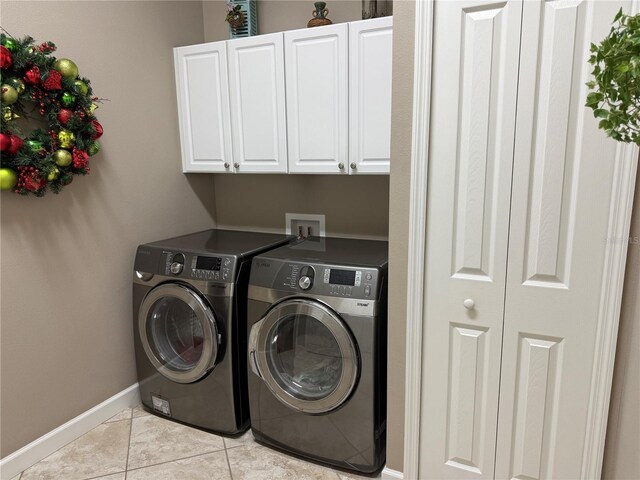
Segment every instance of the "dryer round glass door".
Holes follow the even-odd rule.
[[[343,404],[356,386],[359,371],[359,358],[356,345],[348,328],[338,315],[326,305],[308,299],[293,299],[282,302],[270,310],[263,319],[252,327],[250,354],[250,361],[257,361],[259,373],[273,394],[283,403],[296,410],[308,413],[322,413],[330,411]]]
[[[206,302],[194,291],[183,285],[175,283],[167,283],[152,289],[145,298],[140,308],[138,320],[139,333],[142,345],[148,357],[159,373],[173,381],[180,383],[191,383],[203,377],[214,367],[218,350],[218,330],[213,312]]]

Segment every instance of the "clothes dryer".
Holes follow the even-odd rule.
[[[258,442],[322,463],[357,472],[371,474],[380,470],[385,462],[386,415],[387,266],[387,242],[334,238],[311,238],[269,251],[254,258],[248,292],[249,364],[249,395],[253,434]]]
[[[137,370],[142,404],[148,411],[192,426],[232,436],[246,429],[250,423],[246,386],[247,366],[246,295],[251,260],[257,254],[292,241],[293,237],[260,233],[219,230],[209,230],[138,246],[133,278],[133,327]]]

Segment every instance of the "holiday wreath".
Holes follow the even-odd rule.
[[[1,163],[0,174],[0,189],[26,195],[43,196],[48,190],[58,193],[73,180],[74,175],[89,175],[89,157],[94,155],[101,149],[97,140],[104,132],[93,114],[99,99],[93,96],[90,80],[78,76],[78,68],[73,61],[63,58],[57,59],[52,54],[57,48],[51,41],[36,45],[30,36],[20,40],[2,33],[0,39],[1,95],[2,104],[0,138]],[[45,126],[34,128],[33,124],[38,121]],[[32,127],[30,132],[23,132],[25,126]]]

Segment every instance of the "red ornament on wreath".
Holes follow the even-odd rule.
[[[17,168],[19,172],[18,181],[16,186],[16,190],[24,189],[30,192],[36,192],[42,189],[46,185],[46,181],[40,176],[40,171],[34,167],[30,166],[21,166]]]
[[[4,46],[0,46],[0,68],[5,69],[6,69],[10,68],[13,62],[12,59],[11,52]]]
[[[13,135],[9,138],[11,138],[11,144],[7,152],[11,155],[15,155],[21,149],[24,144],[23,140],[18,136],[14,135]]]
[[[72,118],[74,114],[73,113],[70,109],[66,109],[62,108],[58,113],[57,118],[58,120],[63,126],[67,124],[68,121]]]
[[[95,139],[103,135],[103,128],[92,115],[84,114],[90,111],[98,97],[94,96],[89,79],[78,75],[78,68],[72,60],[54,58],[51,53],[56,49],[54,43],[46,42],[37,46],[29,36],[19,41],[0,32],[3,91],[3,113],[0,117],[0,148],[2,152],[0,170],[3,174],[3,190],[11,190],[16,193],[41,197],[48,191],[58,193],[73,180],[73,176],[90,174],[89,157],[98,153]],[[18,118],[31,119],[39,116],[45,125],[39,127],[37,122],[19,126]],[[6,183],[6,172],[14,172],[15,182]],[[74,107],[66,109],[65,100],[70,98]],[[25,135],[21,131],[33,125],[33,129]],[[19,90],[13,85],[22,86]]]
[[[42,87],[46,90],[62,90],[61,80],[62,82],[62,75],[58,72],[54,70],[50,70],[47,79],[42,82]]]
[[[40,71],[38,67],[34,66],[25,72],[24,79],[25,82],[30,84],[35,85],[39,83],[41,79],[40,76]]]
[[[11,140],[11,135],[3,133],[0,133],[0,151],[3,152],[8,152],[11,146],[12,141]]]
[[[88,153],[83,150],[79,150],[75,146],[72,153],[73,159],[73,166],[78,169],[84,169],[88,165],[89,157]]]
[[[91,123],[95,130],[95,134],[91,138],[95,140],[99,138],[103,135],[103,128],[100,123],[95,120],[92,120]]]

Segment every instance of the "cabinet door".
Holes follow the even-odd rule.
[[[612,19],[623,2],[559,0],[555,1],[524,1],[523,26],[508,270],[497,451],[496,478],[542,479],[595,478],[599,476],[589,464],[599,462],[602,451],[593,451],[585,443],[595,423],[607,420],[589,415],[591,388],[603,383],[606,375],[594,361],[598,356],[596,345],[610,305],[616,303],[607,293],[605,262],[608,242],[623,240],[606,238],[611,215],[617,214],[612,207],[615,173],[626,160],[620,156],[623,149],[599,130],[590,110],[584,107],[591,68],[588,62],[590,42],[598,42],[608,33]]]
[[[183,172],[222,172],[226,170],[225,164],[229,165],[232,160],[231,150],[230,111],[228,97],[226,49],[224,41],[206,44],[175,48],[174,57],[183,168]]]
[[[238,173],[287,172],[284,65],[283,33],[276,33],[267,35],[237,39],[227,42],[229,69],[229,82],[232,128],[234,167]]]
[[[434,22],[429,164],[425,283],[419,473],[420,479],[493,479],[494,471],[508,234],[522,3],[516,0],[499,3],[490,0],[454,1],[437,0],[434,4]]]
[[[287,110],[289,169],[290,173],[337,173],[346,174],[348,165],[348,118],[347,23],[329,26],[285,32],[286,90]]]
[[[392,70],[392,16],[377,19],[353,22],[349,23],[349,129],[350,173],[389,173],[390,165]]]

